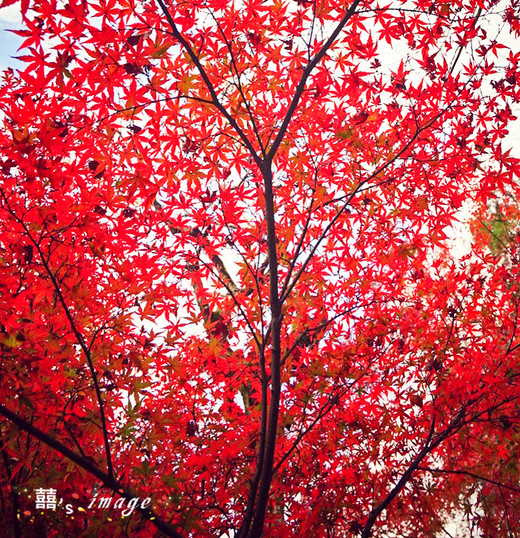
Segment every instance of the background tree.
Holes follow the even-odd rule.
[[[482,235],[476,235],[471,254],[454,260],[447,235],[463,207],[481,209],[499,192],[516,192],[517,159],[501,146],[519,96],[518,54],[502,43],[519,34],[518,2],[409,0],[382,5],[374,1],[142,1],[24,0],[22,4],[25,71],[4,73],[0,94],[2,110],[2,184],[0,192],[1,384],[2,513],[15,535],[67,532],[150,535],[155,527],[170,536],[433,536],[453,513],[465,507],[472,526],[508,537],[519,527],[518,476],[513,459],[518,447],[518,296],[512,270]],[[36,513],[31,492],[38,487],[58,487],[60,496],[86,506],[95,491],[130,499],[152,496],[154,507],[122,520],[110,510]]]

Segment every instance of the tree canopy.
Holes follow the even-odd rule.
[[[451,518],[486,536],[513,536],[520,526],[518,450],[520,439],[518,240],[516,199],[520,163],[504,141],[520,98],[520,52],[509,49],[520,32],[518,0],[393,1],[359,0],[21,0],[24,70],[3,72],[0,87],[0,376],[1,518],[13,536],[99,535],[252,537],[441,536]],[[473,214],[471,252],[453,252],[455,223]],[[54,510],[35,510],[34,491],[54,487],[63,503]],[[127,517],[112,507],[87,506],[96,495],[136,505]]]

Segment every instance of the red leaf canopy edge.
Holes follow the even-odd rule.
[[[371,1],[171,2],[21,1],[24,70],[4,72],[1,83],[0,318],[1,511],[12,535],[126,532],[147,537],[157,528],[169,536],[290,536],[373,535],[434,536],[458,509],[467,514],[468,525],[500,537],[520,526],[516,456],[519,441],[517,231],[518,161],[504,140],[519,100],[519,53],[509,48],[520,29],[515,2],[409,1],[387,6]],[[152,498],[152,506],[127,519],[97,508],[68,517],[61,511],[37,513],[30,491],[52,487],[84,507],[98,491],[126,500]],[[473,213],[471,252],[456,256],[450,238],[459,218]]]

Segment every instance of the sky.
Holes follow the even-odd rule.
[[[0,8],[0,70],[10,67],[16,68],[23,65],[21,62],[13,58],[17,53],[17,48],[22,44],[22,39],[7,30],[20,28],[20,12],[19,5],[15,4],[6,8]]]

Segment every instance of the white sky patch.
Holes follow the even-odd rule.
[[[24,64],[14,58],[18,53],[18,49],[22,43],[22,39],[9,31],[21,27],[21,15],[18,3],[4,8],[0,8],[0,71],[9,67],[16,68],[22,68]]]
[[[21,15],[20,10],[18,4],[14,4],[7,7],[0,8],[0,23],[3,24],[7,23],[8,24],[14,24],[18,25],[21,21]]]

